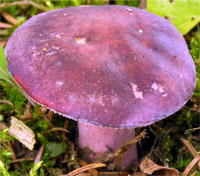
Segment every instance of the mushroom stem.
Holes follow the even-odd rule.
[[[118,128],[111,128],[96,125],[79,121],[78,124],[79,132],[79,136],[78,140],[79,146],[80,147],[83,159],[84,159],[90,162],[93,162],[103,157],[106,152],[110,152],[116,150],[126,142],[134,138],[135,134],[135,129],[133,128],[130,129],[126,128],[122,129]],[[134,145],[128,149],[124,155],[124,157],[121,162],[119,167],[123,167],[127,168],[128,166],[136,164],[137,160],[137,149],[136,145]],[[115,165],[119,163],[120,162],[120,158],[116,158],[113,162]]]

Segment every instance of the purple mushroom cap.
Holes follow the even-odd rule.
[[[144,10],[125,6],[81,6],[55,10],[43,13],[31,18],[17,29],[13,34],[9,40],[6,47],[6,54],[8,65],[8,69],[10,73],[16,81],[33,100],[42,105],[46,106],[50,109],[65,116],[76,120],[80,120],[103,126],[114,127],[139,127],[149,125],[166,117],[179,110],[187,101],[191,96],[195,87],[196,77],[194,64],[182,35],[178,31],[169,21]]]

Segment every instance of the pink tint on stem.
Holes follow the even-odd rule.
[[[87,161],[94,162],[98,159],[102,157],[103,157],[106,152],[113,151],[117,149],[121,146],[126,142],[134,138],[135,134],[135,129],[133,128],[128,129],[128,128],[121,129],[104,127],[102,126],[98,126],[93,124],[80,121],[78,121],[79,137],[78,139],[79,147],[83,152],[83,158],[87,160]],[[134,145],[133,146],[129,148],[127,152],[125,154],[123,159],[118,167],[127,167],[136,164],[137,160],[137,147],[138,146]],[[114,160],[114,164],[118,164],[121,158],[117,158]]]

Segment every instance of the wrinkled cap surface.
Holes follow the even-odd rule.
[[[195,86],[195,69],[193,61],[190,55],[186,44],[182,36],[170,22],[146,11],[131,7],[123,6],[81,6],[55,10],[40,14],[32,18],[19,27],[14,33],[8,42],[6,49],[6,53],[9,71],[16,81],[32,99],[41,104],[46,106],[52,110],[72,119],[88,121],[95,124],[113,127],[136,127],[149,125],[172,114],[181,108],[191,96]]]

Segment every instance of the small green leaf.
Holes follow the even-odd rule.
[[[4,50],[1,46],[0,49],[0,64],[1,62],[0,67],[8,74],[9,74],[7,68],[7,62],[5,56]],[[0,74],[1,76],[1,72]]]
[[[10,175],[6,169],[2,161],[0,159],[0,173],[4,174],[2,175],[5,176],[10,176]]]
[[[36,164],[34,166],[31,170],[30,172],[30,176],[38,176],[38,171],[41,166],[43,162],[44,161],[41,161]]]
[[[195,62],[199,62],[200,58],[200,25],[198,26],[197,27],[198,30],[196,31],[196,35],[193,35],[195,36],[191,39],[190,44],[190,52]]]
[[[7,77],[10,76],[8,71],[7,68],[7,62],[5,56],[4,50],[1,46],[0,49],[0,79],[2,79],[12,84],[9,78]]]
[[[8,129],[5,129],[1,131],[0,134],[0,141],[3,140],[7,140],[10,141],[15,139],[11,136],[9,135],[8,134]]]
[[[197,73],[196,82],[196,87],[195,91],[193,95],[194,97],[198,97],[200,93],[200,26],[197,26],[198,31],[197,29],[196,34],[197,35],[194,35],[190,42],[190,52],[194,60],[196,67],[196,75]]]
[[[13,153],[5,149],[2,149],[1,152],[1,158],[10,158],[13,154]]]
[[[46,149],[48,153],[50,156],[51,157],[55,157],[65,152],[65,151],[67,147],[68,146],[64,143],[61,143],[51,142],[46,145]]]
[[[147,9],[148,11],[168,19],[175,25],[180,32],[184,35],[187,33],[195,26],[200,22],[200,1],[198,0],[147,0]]]
[[[17,88],[18,88],[18,90],[22,92],[22,90],[16,83],[12,78],[9,73],[7,69],[7,63],[5,55],[4,50],[1,46],[0,49],[0,79],[7,81],[8,83]]]

